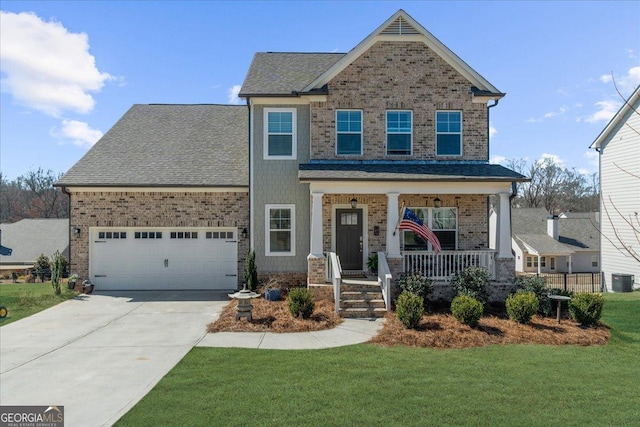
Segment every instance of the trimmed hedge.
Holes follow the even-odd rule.
[[[403,323],[406,328],[413,329],[418,325],[424,312],[424,301],[422,297],[411,292],[403,291],[398,298],[396,304],[396,314],[399,320]]]
[[[572,319],[584,326],[590,326],[598,324],[601,316],[604,303],[604,299],[602,294],[595,294],[581,293],[575,295],[569,302],[569,311]]]
[[[477,325],[483,313],[483,304],[474,297],[463,294],[455,297],[451,304],[451,311],[453,316],[460,322],[473,327]]]
[[[534,314],[538,311],[539,301],[534,292],[520,291],[508,296],[506,300],[506,309],[510,319],[518,323],[525,324],[529,323]]]

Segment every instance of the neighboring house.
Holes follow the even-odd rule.
[[[24,219],[14,223],[0,224],[2,245],[12,250],[11,256],[0,256],[0,270],[9,271],[15,271],[32,268],[37,258],[42,254],[50,258],[57,250],[68,259],[69,255],[69,219]]]
[[[522,208],[512,210],[512,247],[515,254],[516,272],[541,273],[571,273],[600,272],[599,251],[600,237],[598,229],[598,213],[568,213],[559,215],[551,215],[543,208]]]
[[[254,249],[260,274],[277,274],[291,283],[324,285],[328,251],[338,253],[344,272],[362,272],[370,255],[381,251],[395,277],[402,271],[419,269],[441,281],[466,264],[487,266],[498,281],[509,282],[514,275],[509,202],[513,182],[526,180],[523,176],[500,165],[489,165],[489,110],[505,95],[470,67],[401,9],[348,53],[256,53],[239,94],[248,106],[135,106],[57,183],[71,194],[71,228],[80,230],[72,240],[72,267],[104,289],[205,288],[231,288],[242,282],[242,265],[249,249]],[[413,209],[438,236],[444,250],[438,254],[411,232],[395,231],[402,205]],[[488,197],[493,195],[499,200],[496,251],[488,248]],[[179,276],[169,274],[175,267]]]
[[[603,130],[590,147],[599,152],[600,191],[601,257],[603,279],[607,289],[612,291],[612,275],[624,274],[634,276],[636,288],[640,286],[640,120],[640,85]]]

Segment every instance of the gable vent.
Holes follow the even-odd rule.
[[[391,35],[416,35],[421,34],[417,30],[401,17],[400,17],[392,23],[386,28],[380,34]]]

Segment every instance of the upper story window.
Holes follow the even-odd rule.
[[[462,156],[462,113],[459,111],[438,111],[436,114],[436,154],[440,156]]]
[[[338,110],[336,113],[336,151],[338,155],[362,155],[362,111],[356,110]]]
[[[387,111],[387,155],[411,155],[412,145],[412,111]]]
[[[264,113],[264,159],[296,159],[296,110],[288,108],[265,108]]]

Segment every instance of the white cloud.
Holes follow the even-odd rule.
[[[490,138],[493,138],[498,132],[496,128],[490,122],[489,129],[489,134]]]
[[[588,169],[582,168],[578,168],[577,171],[582,175],[589,175],[591,173]]]
[[[238,96],[239,93],[241,88],[241,85],[235,85],[228,89],[228,102],[231,104],[238,105],[242,103],[242,101]]]
[[[66,140],[70,140],[70,142],[77,146],[89,148],[95,144],[103,135],[102,131],[95,129],[91,129],[87,123],[74,120],[63,120],[60,128],[53,129],[51,133],[54,137]]]
[[[592,167],[592,169],[598,170],[599,166],[599,155],[597,151],[595,150],[589,149],[584,153],[583,157],[587,160],[588,164]]]
[[[594,104],[598,109],[596,112],[586,118],[585,121],[589,123],[596,123],[602,121],[609,121],[614,116],[621,106],[621,102],[608,100],[603,101],[599,101]]]
[[[565,106],[561,106],[557,111],[554,111],[545,113],[543,117],[546,118],[551,118],[553,117],[562,115],[566,113],[569,109],[569,108]]]
[[[601,76],[600,79],[601,82],[607,84],[611,84],[614,80],[618,88],[622,94],[627,98],[639,84],[640,86],[640,66],[633,66],[623,74],[618,76],[614,76],[611,74],[606,74]]]
[[[536,161],[539,163],[543,163],[546,159],[550,159],[556,165],[564,167],[564,162],[558,155],[554,154],[547,153],[543,153],[540,158]]]
[[[493,155],[492,157],[491,155],[490,162],[492,164],[501,164],[507,160],[507,158],[503,156],[499,155]]]
[[[32,13],[15,13],[0,11],[0,65],[2,73],[2,91],[11,94],[17,103],[43,112],[56,118],[66,111],[89,113],[93,108],[96,102],[90,93],[99,91],[112,76],[97,69],[94,58],[89,52],[88,36],[83,33],[71,33],[60,23],[53,21],[44,21]]]

